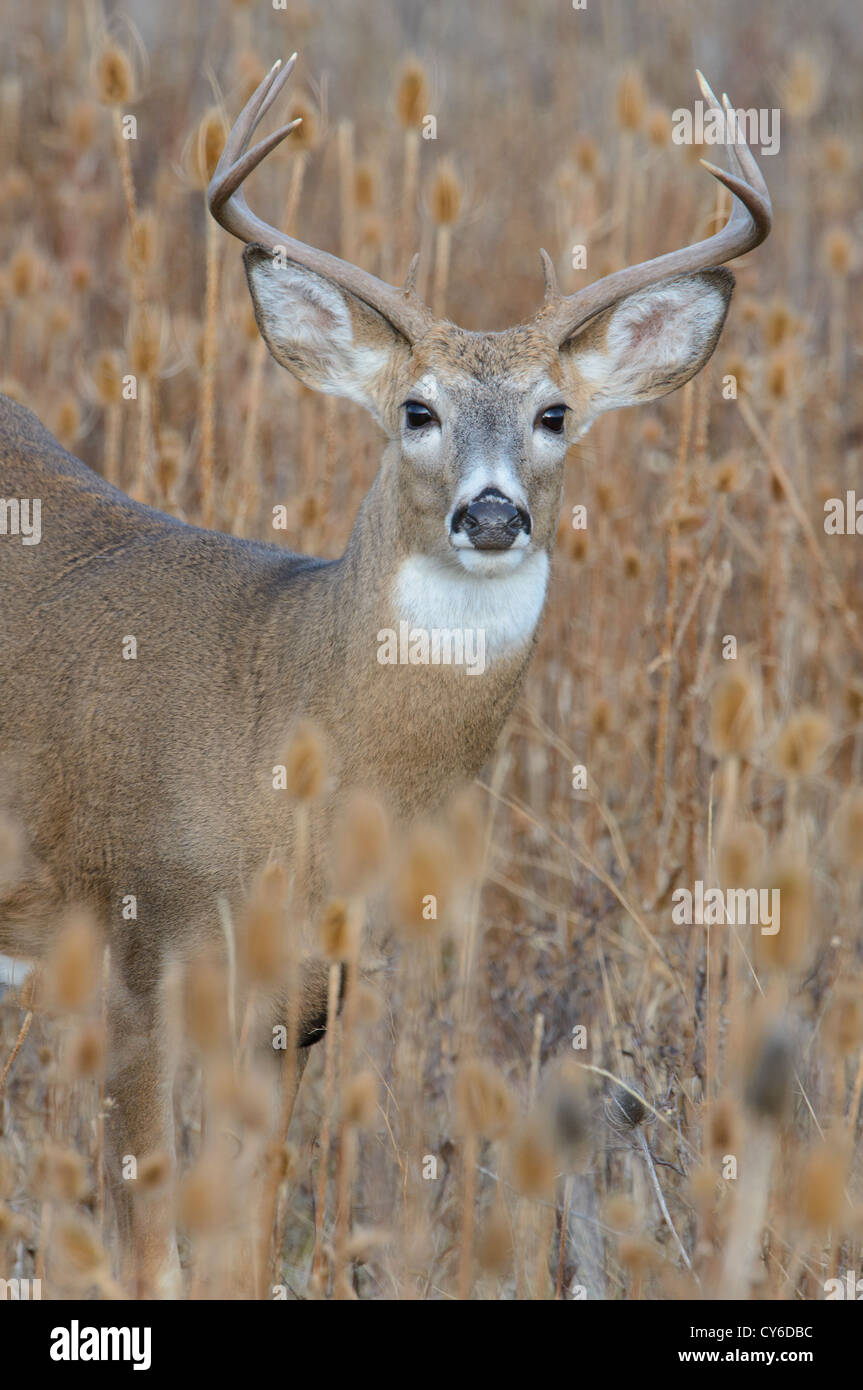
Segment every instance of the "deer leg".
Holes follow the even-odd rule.
[[[106,1170],[118,1226],[123,1281],[139,1297],[178,1297],[180,1290],[180,1268],[173,1222],[173,1184],[175,1159],[172,1094],[175,1052],[166,1023],[161,983],[157,980],[131,990],[122,978],[113,980],[108,1012],[108,1071],[105,1088],[111,1103],[106,1123]],[[141,1191],[136,1183],[142,1160],[155,1155],[163,1157],[169,1179],[152,1192]]]

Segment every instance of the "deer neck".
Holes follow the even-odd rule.
[[[470,575],[457,562],[414,552],[399,518],[397,496],[385,464],[363,503],[344,555],[333,569],[330,598],[340,660],[337,685],[362,729],[345,752],[354,780],[374,783],[408,815],[438,802],[465,779],[473,777],[487,760],[520,688],[535,641],[546,593],[550,559],[544,549],[529,555],[510,573],[492,577]]]

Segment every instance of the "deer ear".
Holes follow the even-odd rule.
[[[560,349],[561,361],[571,381],[573,396],[582,401],[584,430],[601,412],[657,399],[683,385],[703,367],[713,353],[725,319],[734,284],[733,273],[722,267],[667,280],[625,297],[592,320]]]
[[[358,401],[381,421],[387,406],[387,386],[393,374],[389,370],[395,358],[410,351],[407,341],[384,316],[327,278],[286,258],[276,258],[262,246],[248,245],[244,252],[244,263],[259,330],[273,357],[308,387]]]

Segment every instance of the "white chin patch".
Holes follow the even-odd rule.
[[[449,562],[435,557],[416,555],[405,560],[397,573],[393,596],[395,620],[408,622],[412,627],[427,630],[467,630],[484,633],[484,651],[489,662],[525,647],[532,639],[545,602],[550,560],[544,550],[487,552],[457,550]]]
[[[525,557],[524,548],[495,551],[481,551],[471,546],[466,547],[455,547],[458,560],[467,572],[472,574],[491,576],[512,573],[521,564]]]

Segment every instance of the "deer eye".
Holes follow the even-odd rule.
[[[563,405],[553,405],[541,413],[537,422],[542,427],[554,433],[561,433],[564,427],[564,423],[567,407]]]
[[[432,423],[439,423],[434,413],[427,407],[418,401],[408,400],[404,405],[407,425],[409,429],[419,429]]]

